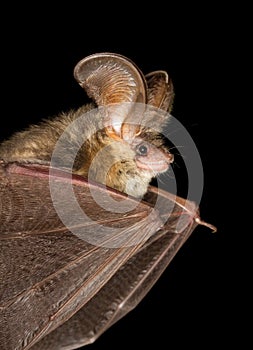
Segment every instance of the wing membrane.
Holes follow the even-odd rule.
[[[162,273],[176,253],[197,225],[198,209],[195,204],[151,187],[146,199],[140,202],[116,191],[92,184],[78,177],[69,178],[64,171],[57,170],[52,174],[54,183],[71,183],[81,208],[91,220],[76,220],[74,211],[65,195],[59,196],[62,207],[67,209],[71,225],[67,227],[62,223],[52,202],[49,184],[49,168],[45,166],[25,165],[5,165],[4,174],[1,178],[1,193],[0,273],[0,341],[3,350],[24,349],[72,349],[92,342],[109,327],[132,309],[140,302]],[[135,205],[133,210],[123,214],[119,212],[108,212],[106,204],[109,199],[108,195],[115,200],[120,201],[126,200]],[[78,232],[85,232],[89,237],[93,234],[103,239],[94,245],[71,231],[78,226]],[[91,186],[103,200],[104,206],[99,206],[94,199],[90,190]],[[108,228],[113,228],[114,235],[106,233]],[[123,244],[115,245],[116,241]]]

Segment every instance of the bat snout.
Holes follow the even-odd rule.
[[[170,153],[169,152],[166,156],[167,161],[169,164],[174,162],[174,155]]]

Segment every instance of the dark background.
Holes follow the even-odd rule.
[[[209,229],[199,226],[178,253],[154,287],[136,308],[102,335],[94,344],[84,347],[88,350],[106,349],[119,349],[123,344],[127,348],[134,346],[142,347],[153,346],[157,349],[170,348],[178,348],[182,345],[204,349],[208,346],[217,346],[226,343],[231,334],[226,325],[233,320],[229,298],[229,277],[232,266],[227,254],[229,241],[224,210],[224,198],[226,194],[226,162],[224,158],[223,130],[219,125],[226,117],[226,87],[227,51],[230,39],[230,34],[223,22],[224,15],[215,8],[202,9],[201,15],[193,8],[185,8],[175,17],[172,11],[166,11],[162,8],[150,8],[147,14],[138,14],[132,9],[124,10],[124,16],[107,16],[103,9],[93,9],[82,10],[77,7],[68,9],[64,14],[59,10],[53,13],[51,8],[44,11],[39,7],[30,10],[30,15],[20,17],[14,20],[8,12],[8,23],[2,32],[1,51],[1,82],[3,87],[1,105],[2,109],[0,138],[4,139],[14,132],[51,115],[77,107],[86,102],[86,95],[73,78],[73,68],[78,61],[89,54],[105,51],[120,53],[132,59],[144,73],[158,69],[166,70],[173,79],[176,95],[173,114],[187,129],[195,142],[202,159],[205,179],[203,196],[200,205],[201,218],[217,226],[219,232],[213,233]],[[98,11],[103,18],[98,19]],[[22,10],[15,8],[16,13]]]

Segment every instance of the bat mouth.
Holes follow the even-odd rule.
[[[169,165],[167,162],[160,160],[162,161],[150,162],[143,162],[139,159],[137,159],[136,162],[137,166],[141,169],[150,171],[155,172],[164,172],[168,169]]]
[[[169,167],[169,164],[173,162],[174,158],[174,156],[172,154],[168,153],[169,154],[164,154],[160,155],[159,159],[154,160],[150,160],[150,157],[141,157],[143,156],[136,157],[136,163],[139,168],[140,169],[147,170],[153,172],[159,173],[167,171]]]

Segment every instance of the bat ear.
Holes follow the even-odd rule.
[[[98,53],[86,57],[77,63],[74,69],[74,76],[77,81],[86,92],[88,96],[94,100],[98,106],[108,106],[108,112],[104,119],[104,125],[108,134],[112,137],[116,139],[120,138],[127,139],[134,137],[139,131],[139,122],[135,119],[134,124],[129,122],[129,116],[131,113],[134,102],[146,104],[147,100],[146,96],[147,92],[146,80],[141,72],[132,61],[121,55],[110,53]]]
[[[147,83],[147,102],[148,104],[163,110],[166,111],[171,112],[173,104],[174,96],[174,88],[171,80],[168,75],[166,71],[155,71],[150,73],[145,76]]]

